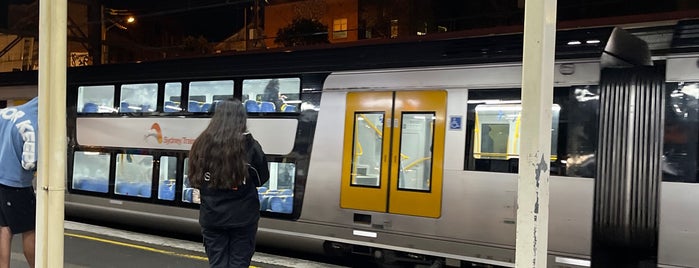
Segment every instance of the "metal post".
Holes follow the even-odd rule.
[[[64,249],[64,206],[66,151],[66,100],[67,40],[67,0],[40,0],[39,37],[39,79],[38,83],[39,107],[39,147],[37,191],[36,267],[43,268],[63,267]]]
[[[515,267],[547,267],[548,234],[549,182],[553,87],[556,19],[556,0],[528,0],[525,4],[524,42],[522,82],[522,105],[519,170],[517,209],[516,254]]]
[[[101,36],[100,41],[101,52],[100,63],[102,64],[106,64],[107,60],[108,48],[105,43],[106,41],[106,37],[107,29],[105,23],[105,14],[104,5],[100,5],[100,14]]]
[[[244,51],[247,51],[248,49],[248,39],[249,41],[248,31],[247,12],[247,8],[242,9],[244,10]]]

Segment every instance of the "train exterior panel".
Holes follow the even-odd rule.
[[[209,107],[215,101],[232,97],[245,101],[249,114],[248,126],[266,152],[273,176],[269,184],[258,189],[262,210],[258,243],[337,254],[368,254],[387,265],[428,264],[514,266],[518,152],[520,120],[521,46],[521,35],[444,40],[391,46],[375,45],[289,53],[255,54],[127,65],[74,68],[69,70],[68,125],[70,142],[66,214],[191,234],[199,234],[197,190],[189,187],[185,174],[189,142],[208,124]],[[588,267],[593,253],[597,146],[600,88],[604,64],[599,58],[611,29],[559,32],[554,79],[554,110],[560,113],[552,126],[548,267]],[[657,262],[660,267],[698,267],[699,214],[694,197],[697,192],[697,129],[699,125],[699,54],[685,48],[657,58],[655,63],[665,67],[666,93],[665,141],[658,235]],[[0,91],[2,99],[22,98],[37,86],[7,82]],[[602,40],[573,48],[570,40]],[[279,92],[267,92],[277,82]]]

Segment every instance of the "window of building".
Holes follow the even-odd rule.
[[[390,28],[391,32],[390,34],[390,38],[397,38],[399,33],[398,24],[398,20],[391,20]]]
[[[337,19],[333,20],[333,39],[338,39],[347,38],[347,18],[340,18],[342,19]]]

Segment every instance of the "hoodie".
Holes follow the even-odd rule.
[[[0,184],[13,187],[31,187],[36,169],[38,154],[38,148],[37,144],[38,138],[38,99],[34,98],[25,104],[0,110],[0,135],[2,135],[0,142],[0,178]]]

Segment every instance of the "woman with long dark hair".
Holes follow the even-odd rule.
[[[199,222],[201,226],[205,249],[209,260],[210,267],[249,267],[254,250],[258,221],[260,217],[260,205],[256,188],[264,184],[269,178],[269,171],[265,157],[260,145],[246,129],[247,113],[243,104],[236,100],[227,100],[216,103],[212,109],[214,113],[208,126],[193,143],[189,153],[188,176],[192,187],[199,189],[201,198]]]

